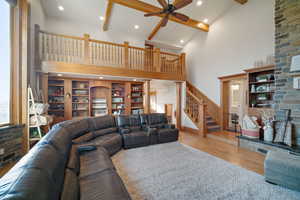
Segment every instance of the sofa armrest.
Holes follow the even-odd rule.
[[[171,129],[175,129],[175,125],[173,124],[165,124],[165,128]]]
[[[119,131],[121,135],[128,134],[131,132],[130,129],[126,128],[120,128]]]

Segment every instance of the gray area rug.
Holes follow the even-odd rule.
[[[113,161],[133,200],[300,200],[300,193],[266,183],[263,176],[237,166],[203,152],[181,144],[176,142],[121,151],[113,157]]]

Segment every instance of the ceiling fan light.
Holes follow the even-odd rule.
[[[204,24],[201,22],[196,25],[200,28],[204,27]]]

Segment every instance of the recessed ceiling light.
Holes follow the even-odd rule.
[[[133,81],[137,81],[137,79],[133,79]]]
[[[203,21],[204,23],[208,23],[208,19],[206,17]]]
[[[139,25],[134,25],[135,30],[136,29],[139,29]]]
[[[57,76],[62,77],[60,76],[64,76],[61,74],[57,74]]]
[[[103,79],[103,77],[99,77],[99,79]]]
[[[101,16],[98,18],[102,21],[104,21],[105,18],[102,16]]]
[[[61,11],[65,10],[64,9],[64,7],[60,5],[59,4],[58,9]]]
[[[180,40],[180,43],[184,43],[184,40]]]
[[[204,3],[200,0],[198,0],[196,4],[198,6],[200,6]]]

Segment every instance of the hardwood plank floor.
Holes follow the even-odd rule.
[[[263,175],[264,173],[264,162],[265,156],[261,154],[247,150],[247,149],[240,148],[234,145],[223,142],[222,141],[207,137],[208,138],[203,138],[202,136],[187,132],[180,132],[179,141],[184,144],[208,153],[212,155],[220,158],[231,163]]]

